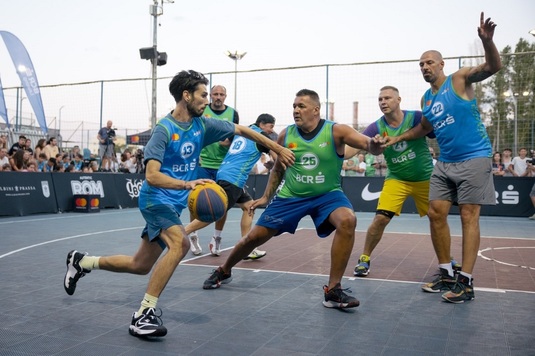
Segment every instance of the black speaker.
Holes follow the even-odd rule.
[[[147,60],[157,58],[157,52],[154,47],[147,47],[145,48],[140,48],[139,50],[141,59],[145,59]]]
[[[157,66],[162,66],[166,64],[167,62],[167,56],[166,52],[156,52],[158,53],[157,60]]]

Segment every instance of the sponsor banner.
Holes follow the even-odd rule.
[[[531,178],[513,177],[495,177],[494,181],[495,185],[496,206],[482,206],[481,215],[492,216],[527,217],[532,215],[535,211],[529,195],[533,186],[535,179]],[[382,187],[384,178],[380,177],[343,177],[342,184],[343,189],[353,205],[355,211],[372,212],[376,210],[378,200]],[[402,209],[402,213],[418,213],[413,199],[409,198],[405,203]],[[451,214],[459,214],[459,210],[457,206],[453,206],[451,210]]]
[[[73,211],[75,207],[74,195],[98,195],[100,198],[100,208],[119,208],[119,202],[117,198],[117,193],[115,187],[115,178],[116,174],[104,173],[52,173],[53,183],[56,193],[58,209],[61,211]]]
[[[56,201],[55,191],[53,186],[51,174],[47,173],[13,172],[0,172],[0,215],[21,216],[38,213],[54,213],[58,212],[58,207]]]
[[[95,195],[99,196],[99,208],[137,208],[139,192],[145,175],[138,174],[82,173],[36,173],[0,172],[0,215],[26,215],[36,213],[51,213],[61,211],[73,211],[75,207],[74,195]],[[482,206],[481,215],[500,216],[527,217],[532,215],[535,211],[529,195],[535,180],[531,178],[505,177],[496,177],[495,181],[496,206]],[[384,181],[382,177],[342,177],[342,187],[352,204],[356,212],[375,212],[378,200]],[[268,175],[250,175],[244,187],[255,200],[261,197],[267,184]],[[403,206],[402,213],[417,213],[414,202],[410,197]],[[458,215],[458,208],[453,206],[451,212]]]
[[[141,187],[145,178],[144,174],[114,174],[115,191],[118,202],[119,208],[138,208],[138,200]]]

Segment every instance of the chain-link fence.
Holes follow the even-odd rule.
[[[397,61],[324,65],[231,72],[206,73],[211,86],[217,84],[227,87],[227,105],[236,107],[240,115],[240,123],[246,125],[253,123],[261,112],[275,115],[277,132],[292,122],[292,105],[296,91],[305,88],[316,90],[323,101],[322,114],[324,118],[351,125],[361,129],[381,116],[377,101],[379,89],[386,85],[393,85],[399,89],[402,100],[402,109],[419,109],[421,96],[430,85],[422,79],[417,60],[401,60]],[[126,136],[150,129],[152,84],[150,78],[129,79],[53,85],[40,87],[50,136],[58,137],[61,147],[66,150],[75,145],[97,152],[97,131],[111,119],[118,135],[118,151],[124,146]],[[486,121],[495,148],[513,147],[515,119],[516,119],[518,147],[534,148],[535,124],[532,115],[534,111],[523,111],[523,116],[519,116],[517,106],[514,111],[510,110],[498,120]],[[37,123],[21,88],[5,88],[4,93],[12,130],[10,144],[16,141],[19,133],[24,133],[33,138],[33,142],[44,136]],[[171,77],[157,79],[157,116],[162,117],[175,107],[174,101],[167,88]],[[475,65],[480,57],[445,58],[445,73],[452,73],[463,65]],[[534,106],[533,92],[529,92],[524,96],[516,97],[515,105]],[[493,110],[483,106],[481,111]],[[4,124],[0,130],[7,131]]]

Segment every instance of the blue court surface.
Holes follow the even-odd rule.
[[[427,219],[410,214],[394,218],[373,254],[370,276],[356,279],[351,273],[363,247],[365,232],[373,217],[373,213],[357,213],[358,221],[355,246],[343,282],[362,303],[358,308],[342,311],[322,307],[323,285],[327,283],[332,237],[321,239],[316,236],[311,219],[304,219],[295,235],[283,235],[272,239],[261,248],[269,253],[261,260],[240,262],[233,271],[233,281],[216,290],[202,290],[202,284],[216,266],[221,265],[239,237],[240,209],[231,209],[223,236],[223,254],[218,258],[207,254],[213,225],[200,232],[204,256],[194,256],[190,253],[178,268],[159,300],[168,334],[160,339],[144,340],[129,335],[128,330],[132,313],[137,310],[149,277],[95,270],[81,279],[73,296],[66,295],[63,286],[66,255],[71,250],[87,251],[90,255],[134,254],[144,222],[137,209],[103,210],[98,213],[73,213],[0,218],[0,355],[359,355],[535,355],[535,222],[524,218],[481,217],[481,249],[474,273],[476,300],[462,304],[451,304],[441,301],[440,295],[421,292],[420,284],[432,280],[437,267],[430,239]],[[459,216],[451,216],[452,254],[460,261],[461,233]]]

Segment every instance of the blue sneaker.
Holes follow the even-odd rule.
[[[358,263],[356,266],[354,270],[354,276],[360,277],[364,277],[368,275],[370,268],[371,262],[368,256],[362,255],[358,261]]]

